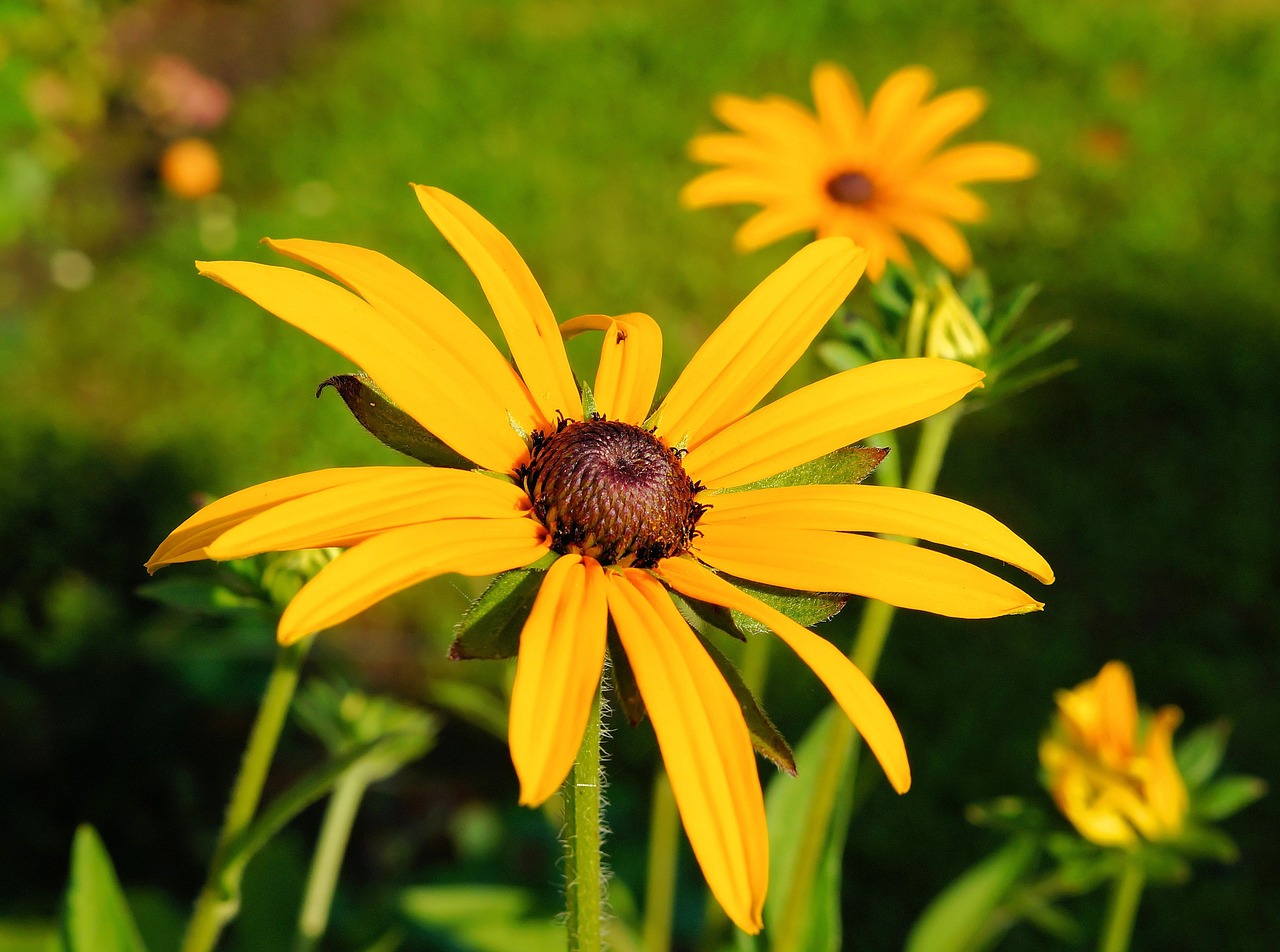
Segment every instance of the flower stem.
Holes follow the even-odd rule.
[[[1145,872],[1140,853],[1134,851],[1127,856],[1115,879],[1105,926],[1099,944],[1099,952],[1127,952],[1132,934],[1136,914],[1145,882]]]
[[[344,775],[335,785],[330,796],[310,868],[293,948],[295,952],[310,952],[317,947],[327,927],[332,902],[339,874],[359,805],[372,779],[366,771],[357,766]]]
[[[860,747],[859,738],[851,723],[845,717],[837,717],[832,727],[822,774],[817,778],[810,804],[809,821],[803,826],[801,843],[796,853],[788,907],[774,919],[778,924],[771,949],[775,952],[803,952],[804,926],[808,919],[807,909],[799,907],[812,895],[812,883],[821,864],[822,852],[828,841],[841,783],[852,784],[856,776]],[[907,488],[929,493],[934,488],[954,426],[960,414],[958,404],[924,420],[907,481]],[[894,606],[875,600],[867,600],[849,656],[868,679],[874,679],[896,611]],[[901,485],[901,472],[897,465],[886,469],[883,463],[877,472],[880,484]],[[902,538],[897,541],[914,544],[915,540]]]
[[[565,815],[566,907],[569,952],[602,952],[604,904],[601,853],[601,791],[602,775],[600,749],[601,731],[601,698],[598,692],[593,704],[577,759],[562,788]]]
[[[295,644],[279,647],[245,751],[238,776],[233,787],[206,881],[198,898],[180,952],[211,952],[222,930],[237,914],[239,906],[238,891],[226,891],[222,882],[223,868],[229,846],[251,823],[257,811],[265,782],[299,678],[299,673],[312,639],[308,638]]]
[[[642,944],[643,952],[666,952],[670,951],[679,841],[678,814],[670,781],[664,769],[660,766],[653,785]]]

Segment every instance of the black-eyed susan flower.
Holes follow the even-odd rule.
[[[337,624],[401,589],[442,573],[485,575],[531,566],[545,570],[521,632],[508,738],[525,805],[551,797],[574,761],[601,676],[610,619],[653,724],[685,827],[712,891],[738,926],[758,932],[768,868],[764,807],[742,707],[670,594],[743,613],[771,629],[815,671],[865,738],[896,790],[911,782],[904,745],[893,716],[875,688],[837,648],[734,583],[735,579],[799,590],[858,594],[954,617],[986,617],[1036,609],[1039,603],[1009,583],[951,555],[870,535],[884,533],[920,538],[1002,559],[1048,582],[1051,569],[1035,551],[994,518],[960,503],[921,492],[865,485],[754,485],[886,430],[916,421],[956,402],[979,383],[983,373],[961,363],[927,358],[884,361],[834,376],[754,409],[805,349],[861,275],[867,255],[844,237],[806,246],[755,289],[708,339],[651,414],[662,354],[660,330],[645,314],[579,317],[558,325],[532,274],[509,241],[468,205],[437,189],[418,187],[421,206],[478,277],[507,341],[511,362],[449,300],[410,272],[372,250],[308,240],[269,241],[270,247],[333,278],[250,262],[201,263],[200,270],[334,348],[365,370],[386,396],[456,455],[457,468],[373,466],[304,473],[237,492],[202,509],[160,545],[148,568],[202,558],[231,559],[266,551],[326,546],[347,548],[299,592],[280,618],[279,638],[286,643]],[[591,412],[586,412],[561,337],[585,331],[604,332]]]
[[[1183,717],[1178,707],[1166,706],[1157,711],[1144,724],[1140,721],[1131,671],[1123,662],[1111,661],[1094,678],[1056,696],[1058,710],[1054,726],[1040,745],[1040,760],[1046,772],[1049,789],[1062,812],[1085,838],[1102,846],[1131,846],[1141,840],[1158,841],[1173,838],[1182,831],[1189,809],[1188,791],[1173,755],[1173,732]]]
[[[901,235],[911,236],[952,271],[966,270],[972,262],[968,243],[952,222],[974,222],[986,216],[986,205],[965,186],[972,182],[1023,179],[1035,173],[1036,161],[1027,150],[996,142],[971,143],[937,151],[948,138],[977,119],[986,108],[986,96],[975,87],[955,90],[927,100],[934,86],[934,74],[919,65],[898,70],[884,82],[865,109],[854,79],[838,65],[818,64],[811,77],[816,116],[789,98],[774,95],[758,100],[727,94],[715,98],[712,111],[735,132],[698,135],[689,145],[694,160],[722,167],[693,179],[680,193],[684,205],[695,208],[744,203],[763,207],[736,232],[735,244],[747,252],[795,233],[849,236],[869,251],[868,274],[878,281],[887,259],[908,265],[910,257]]]

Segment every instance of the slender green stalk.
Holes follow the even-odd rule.
[[[236,893],[228,894],[221,886],[223,867],[229,845],[250,825],[257,811],[263,788],[298,681],[299,673],[312,639],[308,638],[293,645],[279,647],[230,798],[205,884],[198,898],[180,952],[211,952],[222,930],[238,912],[239,897]]]
[[[1115,879],[1106,921],[1098,947],[1100,952],[1127,952],[1132,935],[1135,918],[1145,883],[1145,871],[1140,852],[1129,852]]]
[[[601,729],[601,700],[598,692],[594,701],[577,759],[562,788],[565,818],[566,882],[566,909],[569,952],[602,952],[604,907],[601,853],[601,791],[602,773],[600,751]]]
[[[317,947],[327,927],[333,897],[351,832],[360,804],[372,778],[368,772],[357,766],[342,777],[333,788],[322,824],[307,881],[293,948],[295,952],[310,952]]]
[[[679,841],[678,811],[669,779],[664,769],[659,767],[653,787],[642,943],[643,952],[670,952]]]
[[[832,728],[822,773],[816,781],[809,822],[805,824],[796,857],[789,903],[777,918],[772,952],[803,952],[805,909],[792,907],[808,901],[830,830],[840,784],[855,782],[861,739],[846,718],[837,718]],[[924,421],[907,482],[907,488],[929,493],[934,487],[960,410],[956,405]],[[893,605],[870,599],[866,604],[849,656],[868,679],[874,679],[896,611]],[[883,463],[877,475],[881,484],[898,485],[901,478],[898,466],[885,470]],[[911,544],[916,540],[900,539]]]

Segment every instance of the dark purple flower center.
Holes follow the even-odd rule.
[[[534,512],[550,532],[553,550],[563,553],[573,552],[593,557],[605,565],[653,567],[659,560],[686,552],[694,537],[698,520],[708,507],[693,501],[701,486],[686,476],[679,455],[650,432],[638,426],[597,417],[587,421],[561,421],[554,434],[533,433],[530,460],[518,469],[516,475],[531,500]]]
[[[875,194],[875,186],[871,179],[863,173],[855,171],[849,171],[835,176],[827,182],[826,189],[829,196],[837,202],[844,204],[858,206],[868,203]]]

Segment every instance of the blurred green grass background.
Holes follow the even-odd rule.
[[[270,645],[245,637],[200,645],[202,633],[138,600],[143,560],[201,490],[219,493],[307,468],[398,461],[359,431],[337,399],[312,400],[314,385],[347,366],[336,355],[193,272],[195,257],[272,259],[259,237],[316,237],[377,248],[417,271],[492,331],[494,324],[474,280],[417,208],[407,182],[442,185],[485,213],[523,252],[558,315],[641,310],[656,316],[666,337],[664,385],[732,306],[799,244],[737,257],[728,241],[744,210],[685,213],[674,195],[695,170],[682,151],[691,134],[713,128],[708,102],[717,91],[788,94],[808,103],[808,71],[821,58],[849,66],[868,92],[899,65],[925,63],[944,89],[979,84],[993,103],[970,137],[1019,143],[1039,154],[1043,172],[1029,183],[983,189],[994,215],[969,236],[998,288],[1040,280],[1037,319],[1072,318],[1077,330],[1059,350],[1079,357],[1079,371],[968,420],[959,432],[939,490],[993,512],[1042,549],[1059,572],[1043,615],[984,623],[902,616],[882,668],[883,689],[903,724],[918,779],[905,799],[876,788],[855,821],[846,862],[846,931],[849,948],[895,948],[926,901],[994,842],[962,820],[964,804],[1002,794],[1036,794],[1035,745],[1052,709],[1052,691],[1091,677],[1107,658],[1128,660],[1147,704],[1179,703],[1192,725],[1224,716],[1235,725],[1228,766],[1272,779],[1279,773],[1276,473],[1280,472],[1280,268],[1280,11],[1266,2],[955,0],[928,6],[884,2],[738,5],[573,1],[112,4],[96,19],[104,37],[140,8],[156,18],[152,50],[182,54],[235,89],[230,120],[212,136],[225,166],[221,200],[201,205],[166,196],[140,169],[156,146],[109,97],[98,133],[0,253],[0,369],[4,382],[0,478],[0,917],[51,914],[75,822],[97,823],[126,882],[151,890],[161,923],[195,891]],[[374,802],[349,872],[351,898],[369,883],[463,875],[450,823],[460,804],[483,803],[534,856],[520,875],[554,881],[554,849],[518,810],[505,750],[458,724],[392,797]],[[1279,942],[1280,807],[1272,796],[1229,823],[1244,852],[1235,867],[1202,866],[1188,889],[1152,890],[1139,913],[1139,949],[1267,948]],[[408,596],[323,644],[320,663],[411,695],[439,652],[468,588],[450,583]],[[620,876],[639,892],[652,735],[618,735],[609,851]],[[814,679],[780,660],[770,685],[768,707],[795,738],[823,701]],[[89,255],[93,282],[74,292],[51,283],[45,262],[68,247]],[[693,933],[702,907],[688,861],[680,928]],[[246,925],[235,939],[242,948],[272,948],[271,940]],[[857,615],[850,610],[823,633],[843,643]],[[23,140],[17,120],[2,126],[12,158]],[[14,82],[22,65],[10,45],[0,75]],[[1015,934],[1003,948],[1039,948],[1036,935]]]

